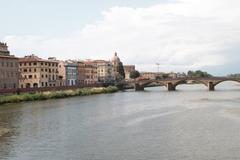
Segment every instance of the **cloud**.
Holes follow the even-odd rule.
[[[34,53],[42,57],[55,56],[61,59],[77,58],[84,59],[88,58],[99,59],[99,58],[110,59],[116,50],[124,63],[132,64],[136,64],[140,70],[148,70],[156,71],[156,67],[155,63],[159,61],[161,70],[166,71],[184,71],[190,69],[195,69],[208,68],[227,65],[236,60],[233,56],[237,53],[232,54],[227,51],[236,50],[236,46],[240,41],[240,10],[238,9],[240,5],[240,1],[234,0],[181,0],[176,2],[156,5],[144,8],[118,7],[113,7],[102,13],[103,19],[93,24],[89,24],[77,31],[66,33],[57,37],[49,37],[44,35],[16,36],[7,36],[4,39],[10,46],[12,52],[20,56],[27,54]]]

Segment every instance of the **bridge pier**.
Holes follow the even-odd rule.
[[[175,87],[172,83],[168,83],[167,86],[168,91],[175,91],[176,89],[176,85]]]
[[[139,84],[136,84],[134,85],[135,91],[144,91],[144,86]]]
[[[215,86],[214,86],[213,82],[209,82],[208,85],[209,91],[214,91],[215,90]]]

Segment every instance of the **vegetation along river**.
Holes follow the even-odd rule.
[[[179,85],[176,92],[168,92],[165,87],[148,88],[142,92],[136,92],[132,90],[110,94],[106,94],[53,100],[30,102],[25,102],[14,104],[6,104],[0,106],[0,129],[10,132],[0,135],[0,160],[75,160],[79,159],[84,160],[194,160],[240,160],[240,84],[230,82],[226,82],[217,86],[215,92],[209,92],[205,86],[200,84],[192,85]]]

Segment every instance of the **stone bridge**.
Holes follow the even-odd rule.
[[[181,84],[185,84],[189,81],[192,81],[203,84],[207,87],[209,91],[213,91],[215,90],[215,86],[222,82],[228,81],[232,81],[239,82],[240,84],[240,78],[236,78],[220,77],[199,78],[196,77],[188,77],[184,78],[167,79],[151,80],[138,80],[130,82],[127,84],[134,87],[136,91],[143,91],[144,89],[144,88],[153,83],[156,83],[166,87],[168,90],[169,91],[175,91],[177,86]]]

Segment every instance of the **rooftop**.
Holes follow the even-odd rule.
[[[48,60],[40,58],[37,56],[33,54],[26,56],[22,58],[19,58],[19,61],[22,62],[30,62],[28,61],[33,62],[59,62],[56,60],[51,60],[53,59]]]

